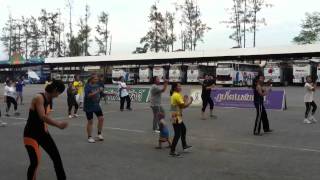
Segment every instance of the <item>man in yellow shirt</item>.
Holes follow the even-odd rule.
[[[77,75],[74,82],[73,81],[73,86],[75,87],[77,91],[76,100],[79,106],[80,108],[83,102],[83,99],[84,85],[82,81],[81,82],[80,77],[81,76]]]
[[[176,152],[176,146],[180,138],[181,138],[183,149],[184,150],[191,148],[192,146],[187,145],[186,140],[186,128],[182,118],[182,110],[188,107],[192,104],[193,100],[193,97],[189,98],[188,96],[183,97],[181,93],[181,85],[178,83],[173,83],[172,86],[170,93],[171,97],[170,99],[171,101],[171,113],[172,121],[174,132],[174,138],[171,146],[171,150],[170,155],[174,157],[176,157],[180,155],[180,154]]]

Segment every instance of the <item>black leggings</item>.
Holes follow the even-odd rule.
[[[209,96],[210,97],[203,96],[202,99],[203,104],[202,108],[202,112],[205,112],[207,105],[210,104],[210,110],[213,110],[214,106],[214,103],[211,97]]]
[[[75,107],[74,112],[74,114],[76,114],[78,110],[79,106],[77,102],[74,100],[75,101],[68,100],[68,115],[71,115],[71,113],[73,106]]]
[[[305,114],[305,118],[309,118],[308,117],[311,110],[311,106],[312,108],[312,115],[314,115],[317,109],[317,106],[315,102],[313,101],[311,102],[305,102],[306,109]]]
[[[120,99],[120,109],[123,110],[124,108],[124,104],[126,100],[127,102],[127,107],[125,108],[130,109],[131,107],[131,100],[129,94],[128,96],[122,97]]]
[[[12,104],[14,105],[14,109],[16,112],[17,108],[17,103],[16,99],[12,98],[14,97],[6,96],[6,103],[7,105],[6,112],[10,112],[9,111],[11,107],[11,103]]]
[[[183,148],[187,146],[186,139],[186,128],[184,123],[183,122],[179,124],[173,124],[174,132],[174,137],[171,147],[171,152],[175,152],[176,146],[181,136],[181,139]]]
[[[255,103],[255,107],[257,112],[255,124],[254,129],[254,134],[260,134],[261,128],[261,121],[263,125],[264,132],[266,132],[270,130],[269,126],[269,122],[265,108],[263,103]]]
[[[66,177],[61,158],[58,150],[55,143],[49,133],[44,133],[38,140],[32,139],[34,138],[25,137],[24,139],[25,147],[28,153],[30,160],[30,165],[28,169],[27,175],[27,179],[30,180],[36,180],[36,172],[38,168],[41,157],[41,155],[39,145],[45,150],[50,157],[54,164],[54,166],[57,177],[58,180],[66,180]]]

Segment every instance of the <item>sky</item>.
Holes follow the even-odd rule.
[[[84,16],[85,5],[86,3],[90,6],[91,16],[88,23],[94,28],[97,24],[98,15],[103,11],[110,13],[110,28],[112,36],[112,54],[127,54],[132,53],[139,44],[140,38],[144,36],[150,26],[148,22],[148,16],[150,12],[150,7],[154,4],[155,0],[73,0],[74,9],[72,21],[74,25],[79,23],[79,18]],[[306,12],[320,11],[320,0],[266,0],[274,7],[265,9],[258,16],[265,18],[267,22],[267,26],[261,26],[257,35],[257,47],[286,46],[293,45],[292,40],[295,36],[299,34],[301,24]],[[211,49],[230,48],[236,45],[234,41],[230,40],[229,35],[233,32],[226,25],[220,22],[228,20],[228,14],[226,10],[232,6],[232,0],[197,0],[201,11],[203,20],[212,30],[205,34],[204,42],[199,44],[197,51],[208,51]],[[66,0],[0,0],[0,29],[2,29],[11,12],[13,18],[18,18],[22,16],[38,16],[41,9],[47,9],[47,11],[55,11],[59,8],[63,15],[62,20],[67,23],[68,19],[68,12],[66,6]],[[184,0],[160,0],[159,6],[161,11],[165,12],[166,10],[175,11],[174,3],[178,1],[181,2]],[[6,54],[2,45],[0,45],[0,60],[7,59]],[[248,47],[252,46],[252,34],[248,34]],[[95,54],[96,46],[94,42],[90,50],[92,54]],[[94,31],[90,36],[93,41],[96,34]],[[179,39],[176,44],[177,48],[181,47]],[[177,31],[179,31],[179,24],[177,24]],[[177,23],[180,18],[177,14]]]

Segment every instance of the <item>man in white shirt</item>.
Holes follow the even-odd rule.
[[[128,87],[124,81],[124,77],[121,76],[119,79],[120,80],[112,83],[117,83],[118,85],[119,94],[120,100],[120,111],[123,111],[124,109],[124,105],[125,101],[127,102],[127,106],[126,109],[131,111],[132,110],[131,105],[131,101],[128,91]]]
[[[317,109],[317,106],[315,102],[314,101],[314,95],[315,87],[315,83],[312,82],[312,80],[311,76],[308,76],[306,79],[307,81],[305,85],[305,93],[306,91],[304,98],[305,105],[306,107],[305,118],[303,122],[306,124],[316,123],[317,121],[314,117],[314,115]],[[312,106],[312,112],[310,118],[309,115],[310,111]]]

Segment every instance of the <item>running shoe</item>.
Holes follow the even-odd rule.
[[[306,124],[311,124],[312,122],[307,119],[304,119],[303,123]]]
[[[154,134],[155,133],[159,134],[161,132],[158,130],[154,130]]]
[[[183,147],[183,151],[186,151],[191,150],[192,146],[186,145],[188,146]]]
[[[0,127],[4,127],[8,125],[7,124],[6,122],[1,122],[0,125]]]
[[[89,143],[95,143],[96,141],[91,137],[89,137],[88,140]]]
[[[104,141],[104,138],[100,133],[97,137],[98,140],[100,141]]]
[[[71,115],[68,116],[70,120],[72,118],[74,117]]]
[[[179,157],[181,155],[179,153],[175,152],[170,152],[170,156],[175,157]]]
[[[317,121],[314,116],[311,116],[309,119],[310,122],[314,123],[318,122]]]
[[[80,116],[78,114],[74,114],[73,117],[76,118]]]

